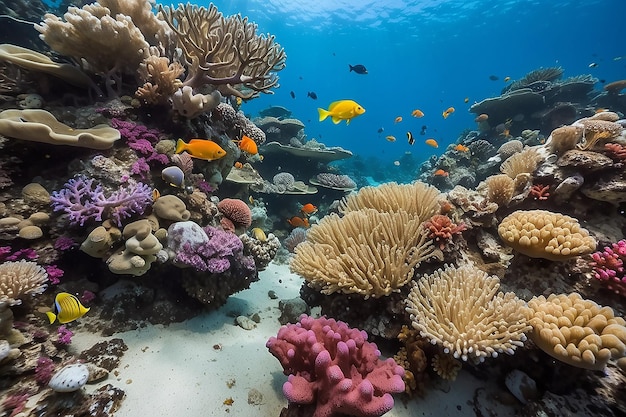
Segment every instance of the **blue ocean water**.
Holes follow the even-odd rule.
[[[389,168],[408,151],[419,161],[444,152],[447,145],[455,142],[462,130],[475,128],[474,116],[467,111],[472,103],[500,94],[506,76],[514,80],[539,67],[561,66],[565,69],[564,77],[587,74],[609,82],[626,77],[626,47],[622,43],[626,30],[617,17],[626,13],[626,2],[619,0],[571,1],[520,0],[500,1],[487,0],[351,1],[230,0],[214,2],[225,15],[240,13],[258,24],[260,33],[272,33],[287,52],[287,67],[279,73],[280,86],[273,95],[265,95],[244,105],[243,110],[251,115],[271,105],[281,105],[291,109],[293,116],[305,122],[307,136],[316,138],[330,146],[341,146],[363,156],[377,156]],[[349,124],[333,125],[331,121],[318,122],[317,109],[339,99],[353,99],[365,107],[366,113]],[[349,64],[364,64],[370,73],[361,75],[349,71]],[[424,144],[426,138],[435,138],[440,145],[437,150]],[[457,111],[444,121],[441,113],[451,105]],[[421,109],[426,114],[422,119],[411,118],[413,109]],[[418,139],[411,147],[405,138],[408,130]],[[386,142],[385,135],[394,135],[398,140],[394,143]],[[317,93],[316,101],[307,97],[308,90]],[[423,124],[427,126],[426,136],[418,136]],[[403,116],[403,122],[394,124],[396,116]],[[495,81],[490,79],[491,74],[499,78]],[[209,2],[195,2],[207,6]],[[384,133],[376,133],[382,126]]]

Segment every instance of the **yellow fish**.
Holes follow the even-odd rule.
[[[178,139],[175,151],[176,154],[187,151],[192,157],[209,161],[220,159],[226,155],[226,151],[223,149],[216,143],[212,141],[203,139],[193,139],[186,143],[181,139]]]
[[[399,116],[394,119],[394,124],[396,124],[400,122],[402,122],[403,119],[402,116]]]
[[[386,136],[386,140],[390,142],[395,142],[396,140],[396,138],[394,136],[390,135],[388,136]]]
[[[504,82],[507,82],[511,80],[511,77],[507,76],[504,78]]]
[[[330,104],[328,110],[322,108],[318,108],[319,118],[319,122],[323,121],[330,116],[334,124],[339,124],[342,120],[346,120],[346,124],[349,124],[352,119],[364,113],[365,109],[353,100],[339,100]]]
[[[75,320],[81,317],[89,311],[90,309],[83,306],[76,296],[65,292],[61,292],[56,295],[54,304],[51,311],[45,313],[47,315],[51,324],[58,319],[59,323],[64,324]]]
[[[424,114],[421,110],[417,109],[413,110],[412,113],[411,113],[413,117],[420,118],[424,116]]]
[[[251,231],[253,235],[258,241],[265,242],[267,241],[267,237],[263,230],[257,227],[258,228],[253,228]]]

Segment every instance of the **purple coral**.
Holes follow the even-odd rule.
[[[68,329],[65,325],[62,325],[58,327],[57,332],[58,336],[57,343],[61,345],[68,345],[71,343],[71,339],[73,335],[74,335],[72,331]]]
[[[55,367],[54,363],[49,357],[43,356],[38,358],[35,369],[35,379],[38,385],[42,386],[46,386],[50,380],[54,371]]]
[[[50,283],[53,284],[59,284],[60,282],[60,278],[64,275],[64,271],[59,268],[55,265],[48,265],[44,267],[44,268],[48,274],[48,278]]]
[[[211,226],[207,226],[204,230],[208,237],[208,240],[197,245],[193,245],[189,243],[184,243],[181,250],[176,254],[175,262],[181,264],[191,266],[195,269],[201,271],[207,271],[211,273],[222,273],[230,268],[232,260],[237,257],[241,257],[243,250],[243,244],[239,238],[233,234]]]
[[[0,261],[13,261],[25,259],[26,260],[33,260],[38,258],[36,251],[31,248],[24,248],[13,252],[11,246],[0,247]]]
[[[593,260],[590,264],[593,268],[595,278],[602,282],[611,290],[626,297],[626,276],[624,272],[624,262],[626,259],[626,240],[621,240],[616,243],[612,243],[611,247],[607,246],[601,251],[596,252],[591,255]]]
[[[63,235],[57,238],[54,243],[54,249],[61,251],[66,251],[72,249],[73,249],[79,245],[70,237]]]
[[[54,191],[51,196],[53,211],[61,211],[69,215],[70,224],[83,226],[88,220],[102,221],[104,217],[113,220],[118,226],[122,226],[122,220],[130,217],[134,214],[142,214],[152,202],[152,187],[142,183],[131,184],[112,192],[109,196],[105,196],[102,185],[95,183],[95,179],[89,179],[83,176],[79,176],[68,181],[62,190]]]
[[[147,158],[142,158],[144,163],[155,162],[162,165],[169,163],[169,159],[167,155],[158,153],[154,147],[159,140],[159,131],[154,129],[150,129],[144,125],[118,119],[111,119],[112,126],[120,131],[121,136],[125,138],[129,147]],[[142,179],[146,177],[142,175],[147,171],[144,169],[134,173],[140,174]],[[138,170],[135,166],[133,170]]]

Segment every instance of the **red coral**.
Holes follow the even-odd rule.
[[[622,162],[626,161],[626,147],[620,144],[614,143],[606,143],[604,146],[607,151],[608,151],[609,155],[613,160],[617,161]]]
[[[541,184],[536,184],[531,187],[530,191],[530,195],[536,200],[547,200],[550,195],[549,192],[550,186],[548,185],[545,186]]]
[[[466,229],[466,225],[462,223],[458,225],[454,224],[449,217],[441,214],[436,214],[424,223],[424,227],[430,230],[429,237],[434,239],[434,241],[438,243],[441,250],[443,250],[448,241],[452,239],[454,235],[459,234]]]
[[[228,198],[220,201],[217,205],[218,210],[227,218],[233,222],[236,227],[241,227],[246,228],[250,226],[252,221],[251,210],[244,201],[237,199],[228,199]]]

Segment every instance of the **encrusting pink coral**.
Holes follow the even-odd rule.
[[[611,247],[606,246],[603,250],[590,254],[593,260],[590,264],[593,268],[595,278],[602,282],[611,290],[623,296],[626,296],[626,276],[624,273],[624,260],[626,260],[626,240],[621,240],[616,243],[613,243]]]
[[[281,327],[276,337],[271,337],[266,344],[270,352],[281,362],[285,374],[289,374],[288,380],[283,386],[283,392],[291,403],[302,404],[317,404],[312,417],[329,417],[343,415],[362,417],[380,416],[392,409],[394,404],[392,393],[402,393],[405,387],[402,378],[405,370],[392,359],[380,360],[380,352],[374,343],[367,342],[367,333],[348,327],[345,323],[324,317],[316,319],[306,315],[302,315],[299,322]]]

